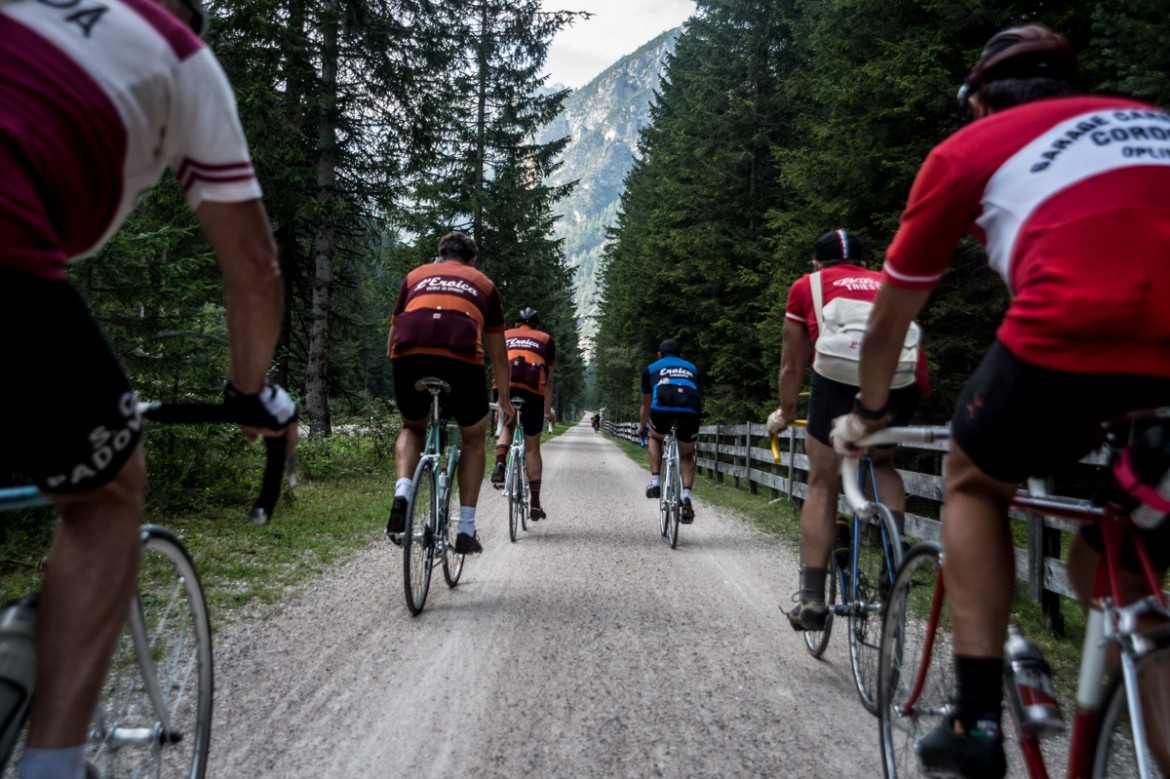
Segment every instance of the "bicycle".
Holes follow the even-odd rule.
[[[1069,777],[1168,776],[1170,761],[1165,751],[1170,742],[1170,695],[1164,684],[1170,670],[1170,609],[1147,551],[1127,511],[1113,502],[1102,505],[1019,493],[1010,502],[1014,509],[1100,527],[1104,541],[1093,604],[1088,616],[1082,652],[1076,706],[1067,759]],[[908,551],[895,577],[883,622],[878,674],[879,715],[884,774],[888,779],[921,775],[914,746],[917,737],[944,722],[951,712],[950,696],[953,688],[949,651],[949,618],[945,611],[944,562],[938,542],[925,540]],[[1024,702],[1011,693],[1015,689],[1012,665],[1005,661],[1004,677],[1013,734],[1029,777],[1048,776],[1041,740],[1051,733],[1028,721]],[[1118,606],[1121,590],[1118,576],[1122,545],[1127,538],[1133,541],[1149,593],[1128,606]],[[862,444],[944,440],[950,434],[923,433],[921,428],[892,428],[869,437]],[[1139,619],[1149,616],[1161,619],[1162,625],[1144,634],[1137,631]],[[1119,670],[1106,680],[1107,654],[1117,653]],[[1110,454],[1116,456],[1125,449],[1126,442],[1109,441]],[[1155,767],[1155,752],[1160,749],[1163,765]],[[1159,728],[1155,736],[1147,732],[1147,723]],[[1160,410],[1159,417],[1170,417],[1170,410]]]
[[[210,742],[214,688],[211,629],[204,590],[191,553],[173,532],[155,524],[141,525],[142,560],[127,622],[107,673],[89,733],[85,759],[105,778],[128,776],[183,777],[201,779],[206,771]],[[167,404],[139,403],[139,412],[146,418],[167,423],[238,422],[218,404],[186,403]],[[265,438],[268,454],[261,496],[251,510],[253,523],[261,511],[265,522],[273,515],[284,467],[284,438]],[[0,769],[13,762],[35,690],[28,696],[0,730]],[[0,512],[49,505],[50,501],[33,486],[0,488]],[[2,611],[10,618],[33,619],[37,598],[35,594],[6,603]]]
[[[529,519],[529,489],[525,442],[522,427],[519,421],[524,399],[520,397],[513,397],[511,401],[516,413],[516,423],[513,430],[513,437],[505,469],[505,479],[502,489],[508,500],[509,506],[509,537],[512,542],[516,542],[518,526],[527,532]]]
[[[430,393],[432,397],[432,410],[424,449],[415,470],[404,529],[402,534],[404,586],[407,608],[416,617],[425,607],[433,568],[441,563],[447,585],[452,589],[459,583],[466,555],[455,552],[454,530],[450,527],[450,508],[452,497],[458,493],[459,432],[455,424],[441,415],[440,394],[450,392],[450,384],[438,378],[426,377],[416,381],[415,390]]]
[[[671,548],[676,548],[682,509],[682,492],[681,465],[677,441],[677,420],[662,440],[662,449],[659,506],[659,534],[666,537]]]

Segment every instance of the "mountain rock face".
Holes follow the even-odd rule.
[[[667,59],[682,31],[682,27],[669,30],[625,57],[565,99],[563,113],[542,131],[541,143],[567,136],[571,137],[563,155],[563,166],[548,180],[555,185],[577,180],[576,189],[555,206],[560,215],[556,236],[563,238],[567,263],[574,271],[575,303],[580,325],[582,348],[588,359],[597,325],[600,261],[607,228],[615,223],[625,177],[633,165],[640,131],[650,123],[650,109]]]

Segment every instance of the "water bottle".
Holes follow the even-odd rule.
[[[35,595],[7,602],[0,611],[0,764],[6,763],[26,717],[35,682],[36,662],[34,636],[36,609]]]
[[[448,476],[445,470],[438,473],[438,491],[437,495],[439,499],[439,505],[444,506],[448,487]]]
[[[1042,738],[1061,732],[1064,728],[1063,717],[1054,693],[1050,668],[1036,645],[1024,636],[1019,626],[1013,623],[1009,625],[1005,653],[1004,676],[1009,699],[1022,730]]]

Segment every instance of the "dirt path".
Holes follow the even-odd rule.
[[[403,602],[400,551],[379,542],[328,576],[313,582],[275,618],[233,626],[218,636],[216,719],[209,776],[218,777],[667,777],[765,777],[880,776],[877,720],[863,710],[853,691],[844,632],[834,636],[823,662],[811,659],[783,617],[797,580],[795,553],[703,501],[698,482],[695,525],[682,527],[679,548],[672,551],[658,535],[655,504],[642,496],[647,474],[585,422],[545,445],[544,504],[550,515],[512,545],[507,538],[506,501],[487,487],[480,498],[479,525],[486,552],[468,563],[460,586],[449,591],[437,570],[424,614],[412,619]]]

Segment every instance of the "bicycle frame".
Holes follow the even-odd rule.
[[[1160,579],[1141,540],[1133,532],[1134,526],[1127,514],[1111,504],[1104,506],[1020,493],[1011,499],[1010,507],[1036,515],[1061,519],[1100,527],[1103,543],[1095,579],[1093,601],[1087,617],[1067,766],[1068,779],[1083,779],[1091,775],[1096,725],[1105,698],[1106,656],[1110,645],[1117,647],[1140,777],[1150,777],[1151,766],[1146,764],[1147,738],[1138,687],[1136,661],[1157,647],[1136,633],[1139,617],[1153,613],[1170,619],[1170,612]],[[944,567],[939,565],[931,598],[922,653],[908,697],[896,710],[898,716],[911,717],[926,684],[945,596]],[[1120,563],[1122,547],[1127,537],[1132,539],[1149,594],[1127,606],[1116,605],[1122,592]],[[1037,733],[1017,727],[1017,740],[1029,777],[1049,776]],[[907,442],[906,432],[915,428],[896,428],[881,432],[863,442],[869,444]],[[923,428],[911,440],[926,442],[950,437],[945,428],[932,431]],[[864,498],[855,491],[849,499],[853,505],[866,509]]]
[[[425,443],[414,477],[416,482],[425,464],[430,463],[437,474],[444,477],[437,480],[437,488],[434,492],[436,525],[434,529],[435,533],[436,554],[432,566],[439,565],[447,545],[446,535],[443,531],[450,518],[447,496],[456,480],[460,443],[458,426],[442,418],[440,408],[439,388],[429,388],[432,395],[432,410]],[[439,463],[443,456],[442,439],[445,427],[451,437],[447,447],[445,464]],[[413,511],[413,504],[407,509]]]
[[[673,422],[669,432],[663,437],[661,455],[659,513],[660,531],[673,549],[677,546],[682,497],[681,466],[677,440],[677,422]]]

